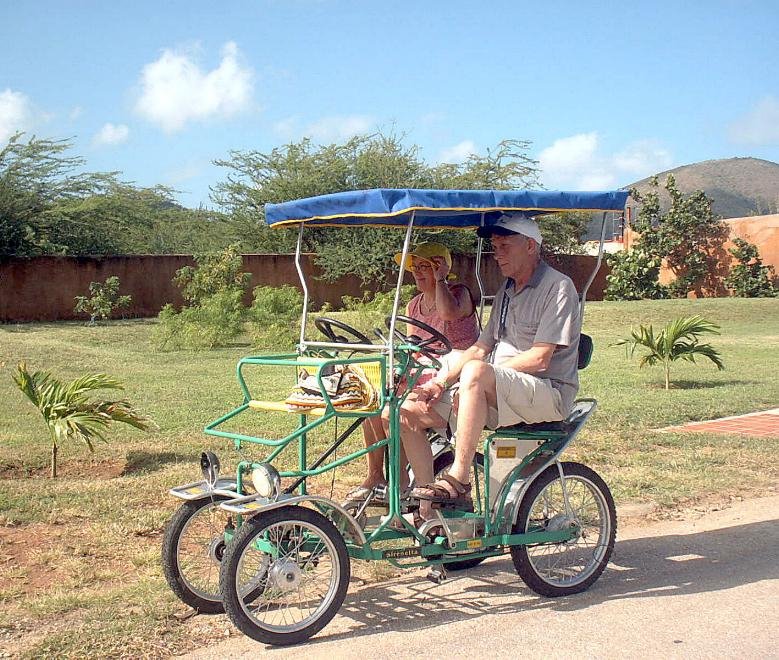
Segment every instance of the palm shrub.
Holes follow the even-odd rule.
[[[13,377],[19,388],[39,411],[48,427],[51,440],[51,478],[57,478],[57,454],[59,445],[68,439],[82,442],[93,453],[95,440],[107,442],[105,435],[112,422],[124,423],[144,431],[155,426],[150,418],[141,414],[126,400],[89,399],[89,394],[95,390],[108,389],[121,390],[124,386],[116,379],[102,373],[90,374],[65,383],[45,371],[28,372],[25,363],[20,363]]]
[[[665,373],[665,390],[670,389],[670,364],[679,359],[695,363],[697,357],[705,357],[714,363],[720,371],[725,368],[719,353],[710,343],[700,343],[700,336],[707,334],[719,334],[719,326],[697,315],[688,317],[682,317],[671,321],[655,336],[652,325],[640,325],[638,329],[631,329],[631,337],[622,339],[614,345],[624,345],[631,358],[637,348],[642,347],[649,351],[640,358],[639,367],[663,364]]]

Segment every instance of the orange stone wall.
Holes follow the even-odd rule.
[[[726,296],[730,294],[722,282],[729,269],[736,261],[728,251],[733,246],[733,238],[740,238],[756,245],[764,265],[771,265],[779,274],[779,214],[743,217],[723,220],[728,230],[729,237],[713,257],[712,268],[715,274],[714,283],[710,288],[697,292],[698,295],[717,296]],[[661,284],[667,284],[675,279],[671,269],[664,266],[660,270],[659,280]],[[640,235],[626,227],[624,240],[626,249],[630,249]]]
[[[194,264],[192,257],[185,255],[136,255],[117,257],[19,257],[0,259],[0,322],[43,321],[84,318],[74,313],[74,297],[87,294],[89,282],[104,281],[108,276],[117,275],[120,279],[120,294],[129,294],[132,298],[131,307],[123,312],[128,317],[154,317],[167,302],[180,307],[184,302],[178,288],[171,282],[175,272],[183,266]],[[364,285],[356,276],[346,276],[333,283],[321,280],[322,272],[314,262],[313,255],[303,255],[302,267],[306,275],[313,310],[328,302],[337,310],[341,305],[341,297],[345,295],[361,297],[366,289],[376,291],[376,286]],[[243,301],[249,306],[252,299],[251,288],[261,285],[274,286],[289,284],[300,288],[293,255],[243,255],[243,269],[251,274],[251,286]],[[550,264],[569,275],[580,291],[595,266],[596,258],[584,255],[548,256]],[[478,287],[474,274],[475,256],[454,255],[453,271],[477,295]],[[493,293],[503,279],[493,259],[486,258],[482,273],[486,292]],[[601,300],[608,268],[603,262],[587,295],[590,300]],[[390,273],[390,281],[394,281],[398,274]],[[413,283],[411,276],[407,274],[406,282]]]

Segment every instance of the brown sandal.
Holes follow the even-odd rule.
[[[434,504],[442,504],[460,506],[472,504],[470,483],[463,483],[457,480],[448,474],[443,474],[437,482],[416,488],[411,492],[411,496],[421,500],[429,501]],[[454,489],[456,496],[453,496],[447,488],[441,484],[442,480],[446,482]],[[432,491],[432,493],[426,493],[422,491]]]

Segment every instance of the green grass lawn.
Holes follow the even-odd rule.
[[[182,609],[164,583],[158,561],[162,529],[177,503],[166,494],[169,487],[198,478],[197,457],[204,448],[216,449],[228,470],[237,460],[228,443],[204,435],[201,428],[241,402],[233,367],[239,357],[253,352],[248,343],[209,352],[154,353],[149,340],[154,321],[137,320],[90,328],[73,323],[0,326],[0,586],[0,645],[22,656],[165,656],[201,644],[225,629],[224,619],[199,617],[183,623],[173,616]],[[598,398],[599,409],[569,451],[569,456],[592,465],[610,484],[618,505],[637,501],[656,502],[664,512],[702,500],[762,494],[775,488],[779,471],[779,440],[695,433],[657,433],[654,429],[690,421],[779,407],[779,300],[714,299],[710,300],[588,304],[584,329],[595,338],[593,363],[581,375],[581,395]],[[30,370],[46,369],[65,379],[100,370],[120,378],[127,386],[123,395],[156,420],[160,430],[147,434],[117,426],[92,456],[78,445],[60,447],[60,479],[48,479],[48,433],[39,415],[14,385],[11,375],[18,361],[26,361]],[[671,391],[664,391],[662,369],[640,369],[613,342],[628,334],[631,324],[650,322],[657,327],[673,317],[698,313],[722,326],[722,336],[710,339],[721,350],[727,370],[718,372],[711,363],[673,365]],[[267,370],[255,373],[251,381],[263,398],[284,397],[293,376]],[[335,483],[320,477],[316,489],[340,492],[360,478],[360,464],[342,469]],[[286,415],[250,418],[246,423],[271,434],[283,434]],[[314,437],[314,445],[330,441],[332,426]]]

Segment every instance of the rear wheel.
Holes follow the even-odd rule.
[[[566,511],[558,465],[551,465],[536,479],[523,498],[513,530],[514,534],[575,528],[578,532],[569,540],[564,542],[511,547],[511,555],[517,572],[530,589],[541,595],[551,597],[564,596],[584,591],[595,582],[605,569],[613,550],[616,533],[616,514],[612,496],[607,485],[593,470],[582,464],[568,462],[562,464],[570,509],[570,515]]]
[[[261,513],[245,522],[228,547],[221,567],[220,582],[227,614],[239,630],[255,640],[271,645],[289,645],[304,641],[322,629],[334,616],[344,600],[350,577],[350,561],[344,540],[333,524],[318,512],[303,507],[286,507]],[[249,585],[262,581],[264,588],[261,592],[254,591],[251,598],[242,598],[238,595],[252,589]]]
[[[219,508],[221,502],[230,498],[224,496],[215,496],[205,499],[185,502],[176,512],[166,527],[162,548],[162,562],[164,575],[173,592],[185,603],[201,613],[214,614],[224,612],[219,585],[219,568],[226,546],[224,535],[225,529],[232,525],[229,514]]]

